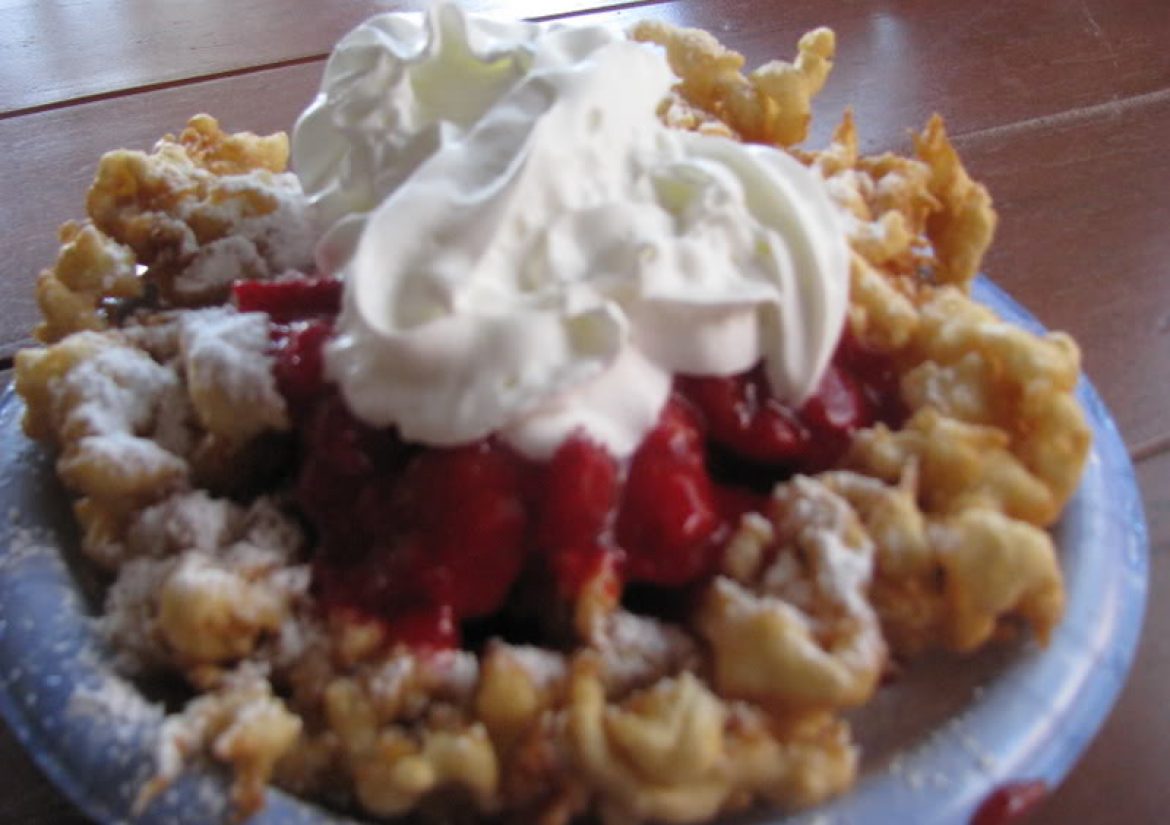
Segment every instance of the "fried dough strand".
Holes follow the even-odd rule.
[[[62,226],[59,258],[37,280],[43,348],[18,354],[15,386],[27,402],[26,432],[59,449],[58,473],[77,498],[84,550],[118,577],[108,595],[107,633],[137,666],[176,669],[201,693],[164,727],[157,774],[143,800],[176,779],[185,762],[203,753],[234,768],[238,812],[256,811],[270,780],[303,794],[351,793],[374,814],[389,816],[421,809],[562,825],[590,813],[613,825],[643,821],[696,822],[764,800],[789,810],[818,804],[853,785],[859,756],[841,712],[870,700],[893,655],[905,660],[932,649],[973,652],[1019,622],[1044,643],[1061,617],[1065,596],[1055,549],[1047,531],[1072,494],[1089,449],[1089,429],[1074,396],[1080,365],[1076,345],[1060,332],[1037,336],[1001,321],[968,294],[997,223],[988,192],[967,174],[938,116],[914,140],[915,156],[860,154],[854,117],[847,111],[829,146],[819,151],[789,150],[825,180],[852,247],[849,327],[856,340],[889,358],[899,374],[905,422],[860,430],[838,469],[780,484],[763,513],[748,515],[731,539],[722,569],[687,620],[673,624],[625,611],[613,569],[589,581],[563,621],[573,652],[492,641],[481,653],[412,651],[389,643],[383,626],[315,603],[302,550],[305,535],[274,499],[242,505],[220,496],[252,446],[288,427],[288,413],[268,374],[262,319],[219,307],[236,278],[270,278],[311,265],[305,199],[286,167],[287,137],[228,134],[204,114],[147,153],[122,150],[103,157],[87,201],[89,220]],[[812,99],[826,83],[836,49],[833,32],[820,28],[801,37],[792,63],[772,62],[744,75],[744,58],[704,32],[644,21],[630,36],[662,46],[679,82],[659,113],[670,126],[787,148],[807,138]],[[222,381],[223,365],[240,362],[259,370],[238,382]]]

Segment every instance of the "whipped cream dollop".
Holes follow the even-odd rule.
[[[820,177],[780,150],[665,128],[655,113],[675,81],[661,51],[600,27],[560,28],[485,20],[443,4],[421,16],[377,16],[343,38],[329,62],[321,93],[296,126],[292,154],[305,187],[329,228],[318,249],[318,265],[346,279],[343,307],[325,365],[355,415],[375,426],[396,425],[405,438],[434,445],[456,445],[497,433],[529,457],[546,458],[571,434],[581,431],[619,457],[629,455],[657,420],[669,394],[672,374],[727,375],[747,370],[761,360],[776,396],[796,405],[814,391],[838,341],[847,305],[849,255],[843,227]]]

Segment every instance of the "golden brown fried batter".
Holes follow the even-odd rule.
[[[671,68],[680,79],[676,104],[698,110],[692,114],[674,113],[673,125],[710,123],[711,119],[722,122],[736,135],[747,141],[788,146],[804,141],[811,118],[811,100],[821,90],[830,72],[835,51],[835,36],[831,30],[823,28],[805,34],[798,43],[798,55],[793,63],[774,61],[761,66],[745,77],[741,72],[744,62],[743,56],[722,46],[712,35],[703,30],[677,28],[659,21],[641,21],[630,30],[634,40],[657,43],[665,48]]]
[[[203,753],[235,769],[234,797],[242,814],[257,809],[270,779],[305,794],[351,794],[368,810],[384,817],[456,802],[462,816],[506,813],[548,825],[595,813],[608,822],[697,822],[762,801],[788,809],[816,804],[851,787],[859,757],[840,712],[870,699],[892,652],[906,659],[933,648],[969,653],[1020,619],[1044,642],[1060,618],[1065,595],[1053,543],[1046,531],[1072,494],[1089,448],[1089,430],[1074,397],[1080,353],[1062,333],[1037,336],[1003,322],[968,296],[997,219],[986,190],[969,178],[937,117],[915,139],[915,156],[860,154],[853,116],[847,112],[828,148],[793,153],[825,180],[852,247],[849,326],[856,339],[888,357],[899,375],[905,422],[860,430],[838,469],[780,484],[764,513],[745,517],[693,616],[672,624],[623,610],[614,570],[601,571],[556,621],[572,651],[490,642],[481,654],[388,649],[384,627],[313,603],[297,524],[268,498],[246,507],[195,488],[222,489],[263,438],[288,427],[288,414],[270,376],[264,319],[221,306],[234,279],[273,277],[311,264],[305,202],[295,178],[285,173],[287,138],[225,133],[204,114],[147,153],[122,150],[103,157],[87,203],[90,221],[62,227],[59,259],[37,281],[43,348],[18,354],[16,386],[28,405],[26,432],[60,449],[58,473],[75,494],[86,552],[117,573],[104,624],[124,656],[179,671],[200,694],[166,724],[152,794],[177,777],[184,761]],[[793,63],[771,62],[744,76],[744,58],[704,32],[645,21],[630,36],[662,46],[680,81],[659,112],[670,126],[787,147],[806,139],[811,101],[827,80],[836,48],[833,33],[821,28],[801,37]]]

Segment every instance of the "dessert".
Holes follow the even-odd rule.
[[[149,154],[119,151],[102,158],[82,223],[65,226],[59,260],[37,280],[46,348],[21,353],[16,370],[30,434],[56,446],[89,556],[112,573],[102,624],[126,668],[180,673],[194,695],[166,724],[143,805],[193,758],[228,764],[239,810],[255,810],[269,781],[306,796],[388,817],[411,812],[529,821],[705,821],[754,804],[801,808],[846,791],[857,777],[859,750],[841,713],[871,699],[885,673],[930,649],[970,652],[1023,623],[1042,641],[1061,617],[1064,590],[1048,527],[1075,487],[1089,432],[1071,394],[1079,371],[1077,347],[1060,333],[1037,337],[1003,323],[965,294],[995,227],[988,194],[966,175],[937,118],[916,139],[916,157],[861,157],[849,116],[825,150],[795,151],[834,54],[833,34],[821,29],[801,38],[797,60],[741,74],[742,59],[704,34],[646,22],[623,34],[486,21],[441,4],[422,17],[378,16],[343,39],[291,141],[297,176],[285,172],[286,140],[224,133],[205,115]]]

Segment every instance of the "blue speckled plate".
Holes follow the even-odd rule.
[[[1006,782],[1037,779],[1056,786],[1099,728],[1121,689],[1139,638],[1147,586],[1147,536],[1140,496],[1126,451],[1114,423],[1092,386],[1085,380],[1078,391],[1096,438],[1081,486],[1056,530],[1068,592],[1068,613],[1047,649],[1023,642],[993,650],[957,664],[952,658],[926,662],[879,696],[853,720],[865,752],[863,774],[853,793],[813,812],[783,821],[818,825],[871,822],[966,823],[986,794]],[[17,737],[56,784],[87,813],[102,822],[129,821],[133,798],[152,765],[151,741],[160,723],[160,713],[113,673],[90,622],[99,589],[92,573],[79,559],[67,504],[53,477],[51,458],[20,434],[21,402],[10,390],[0,397],[0,710]],[[223,775],[195,768],[144,812],[138,822],[203,824],[226,819]],[[351,822],[274,791],[253,824]],[[984,279],[976,284],[975,295],[1010,320],[1040,332],[1041,326],[1003,292]],[[774,814],[735,818],[736,824],[778,822]]]

